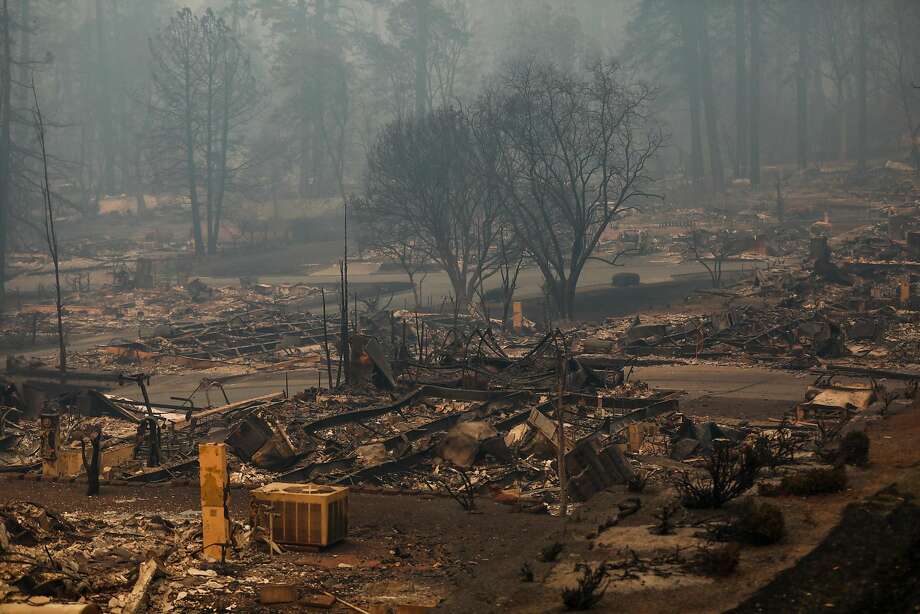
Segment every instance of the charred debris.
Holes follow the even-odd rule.
[[[784,538],[783,515],[769,503],[730,503],[743,496],[811,496],[846,489],[848,465],[864,466],[869,454],[865,425],[896,407],[914,407],[920,373],[910,361],[920,341],[918,285],[920,240],[908,222],[918,212],[904,208],[869,208],[875,220],[829,239],[824,219],[803,230],[751,221],[731,238],[743,244],[735,257],[768,263],[693,292],[682,306],[577,325],[535,323],[518,315],[506,323],[446,308],[392,309],[378,294],[342,301],[333,289],[242,280],[238,287],[217,287],[156,269],[145,260],[112,271],[112,282],[71,302],[69,324],[84,335],[118,329],[129,312],[137,318],[138,336],[70,350],[68,372],[34,359],[8,358],[0,398],[0,471],[7,479],[86,483],[88,494],[142,484],[202,485],[202,512],[58,513],[35,503],[17,502],[0,507],[0,554],[4,597],[20,603],[76,602],[74,613],[97,603],[114,612],[195,608],[217,595],[228,603],[295,604],[369,611],[360,594],[367,582],[403,576],[400,546],[381,568],[346,570],[334,579],[266,584],[262,578],[292,573],[283,554],[315,540],[322,549],[348,537],[347,514],[332,499],[353,492],[441,498],[474,515],[487,500],[517,513],[571,518],[597,495],[616,487],[631,494],[582,538],[604,549],[603,535],[640,510],[646,488],[668,496],[654,511],[650,536],[704,530],[696,551],[647,554],[634,550],[616,551],[598,565],[577,567],[577,587],[566,586],[564,603],[595,604],[606,589],[646,577],[715,576],[736,573],[739,546],[773,543]],[[780,419],[760,420],[683,414],[684,391],[653,388],[633,376],[644,365],[727,364],[788,370],[814,381],[805,396]],[[702,255],[685,248],[694,231],[724,223],[718,214],[683,209],[658,222],[654,211],[640,221],[659,232],[652,245],[664,258],[692,260]],[[298,494],[330,496],[328,531],[316,537],[291,534],[277,502]],[[193,395],[163,399],[161,381],[190,375],[200,383]],[[244,399],[226,386],[241,377],[264,379],[273,390]],[[228,517],[228,492],[250,491],[253,504],[250,518]],[[6,327],[40,337],[47,318],[22,312]],[[203,445],[225,455],[223,477],[209,483]],[[534,580],[534,566],[553,563],[537,556],[522,565],[521,576]],[[693,510],[727,507],[732,512],[704,521]],[[553,560],[565,546],[563,540],[546,535]],[[222,531],[216,556],[207,554],[213,530]],[[216,509],[223,525],[209,526],[206,510]],[[303,387],[305,372],[316,382]]]

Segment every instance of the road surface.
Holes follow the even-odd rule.
[[[759,368],[704,365],[668,365],[638,368],[631,373],[631,378],[645,381],[653,387],[687,391],[682,401],[682,408],[690,413],[696,413],[745,417],[778,417],[802,399],[814,377],[810,374]],[[286,383],[284,373],[258,373],[232,377],[223,384],[231,402],[269,394],[287,389],[292,394],[317,385],[317,370],[289,372]],[[152,379],[150,389],[152,400],[165,403],[176,403],[171,397],[189,397],[201,380],[201,375],[191,372],[186,374],[157,376]],[[118,392],[140,400],[139,391],[126,388]],[[217,389],[211,392],[211,404],[222,402],[222,395]],[[204,395],[200,392],[195,396],[197,406],[207,404]],[[324,375],[322,385],[326,385]]]

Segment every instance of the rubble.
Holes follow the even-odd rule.
[[[617,530],[708,548],[682,513],[676,475],[703,491],[716,480],[707,474],[720,451],[751,460],[755,478],[735,484],[739,493],[755,492],[821,466],[835,442],[887,408],[899,394],[914,403],[920,374],[920,267],[916,229],[903,223],[917,212],[874,209],[852,232],[840,233],[824,219],[780,226],[762,211],[739,212],[745,251],[736,258],[760,264],[753,273],[725,279],[719,288],[698,289],[682,304],[588,324],[538,325],[523,318],[519,302],[509,331],[475,311],[449,314],[442,309],[367,309],[343,324],[341,314],[321,316],[318,300],[338,298],[319,287],[241,280],[239,287],[222,287],[209,278],[160,274],[156,262],[143,260],[113,273],[113,283],[68,304],[70,334],[114,336],[93,347],[70,351],[71,369],[65,373],[38,359],[9,359],[0,391],[0,472],[61,482],[85,479],[88,434],[99,433],[101,489],[155,483],[194,484],[211,470],[199,458],[199,445],[227,446],[226,479],[204,506],[224,518],[229,491],[242,490],[253,504],[249,518],[228,518],[219,550],[202,553],[207,524],[197,510],[60,514],[35,504],[17,502],[0,507],[0,599],[23,606],[45,598],[62,605],[84,599],[110,612],[194,611],[224,597],[234,604],[371,610],[390,608],[405,595],[381,603],[365,598],[361,586],[384,586],[402,574],[405,553],[395,541],[386,561],[357,564],[345,555],[352,540],[379,539],[390,527],[375,527],[364,534],[304,535],[288,516],[296,498],[348,491],[452,500],[475,516],[487,498],[511,512],[575,518],[612,492],[633,494],[596,523],[590,547],[605,550],[618,574],[609,588],[654,577],[687,577],[700,565],[679,550],[612,553]],[[687,413],[680,390],[655,389],[632,376],[635,367],[686,364],[771,367],[818,380],[781,420],[751,420]],[[684,258],[673,247],[689,227],[716,227],[725,221],[723,213],[679,208],[650,242],[658,257],[673,263]],[[315,386],[241,396],[225,390],[228,375],[318,373]],[[0,336],[18,349],[40,346],[52,333],[46,310],[35,307],[4,321]],[[202,376],[196,393],[166,402],[151,401],[146,387],[165,375],[193,373]],[[638,498],[647,487],[654,494],[660,527],[627,526],[649,498]],[[639,274],[624,272],[610,280],[615,290],[643,288]],[[326,566],[301,570],[298,548],[315,548]],[[421,573],[443,582],[448,575],[440,554]],[[904,383],[904,391],[878,382],[879,378]],[[797,214],[792,196],[786,214]]]

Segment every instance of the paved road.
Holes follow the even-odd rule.
[[[680,276],[697,275],[706,277],[706,270],[696,262],[673,263],[660,254],[627,257],[621,259],[623,266],[614,268],[598,261],[588,261],[579,278],[578,288],[583,289],[595,287],[610,287],[611,276],[615,273],[632,272],[639,274],[643,284],[666,282]],[[353,283],[375,283],[408,282],[408,277],[402,272],[377,273],[377,266],[369,266],[365,263],[356,263],[350,267],[349,280]],[[443,298],[452,294],[451,286],[447,275],[442,271],[429,272],[420,282],[422,299],[437,306]],[[338,267],[328,267],[303,276],[280,276],[260,275],[260,281],[271,283],[339,284]],[[521,271],[518,278],[516,296],[519,300],[543,296],[543,277],[536,267],[530,266]],[[753,267],[761,267],[762,263],[729,261],[724,264],[724,272],[749,271]],[[239,284],[238,278],[203,278],[210,284],[218,286]],[[392,306],[401,306],[407,301],[411,301],[412,292],[407,291],[397,295]],[[496,288],[500,283],[497,275],[485,281],[486,289]]]
[[[690,398],[697,398],[709,396],[741,400],[756,399],[778,401],[800,401],[807,388],[815,379],[812,375],[761,368],[747,368],[728,366],[691,365],[640,367],[634,370],[633,376],[656,387],[685,390]]]
[[[745,368],[729,366],[689,365],[674,365],[636,368],[631,377],[645,381],[654,387],[682,390],[688,392],[683,402],[694,411],[707,409],[720,414],[719,408],[737,410],[744,414],[774,414],[778,411],[788,409],[795,403],[801,401],[805,392],[814,379],[811,375],[760,368]],[[224,386],[232,402],[285,390],[285,373],[258,373],[229,379]],[[153,377],[150,396],[156,401],[170,403],[170,397],[187,397],[197,387],[201,377],[193,372],[184,374]],[[317,371],[299,371],[288,374],[287,387],[292,394],[317,385]],[[222,399],[219,391],[212,391],[211,396],[212,404]],[[205,404],[205,397],[200,393],[196,397],[196,404]],[[132,390],[124,389],[131,397],[140,398]]]

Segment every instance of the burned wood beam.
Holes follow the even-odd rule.
[[[605,408],[618,409],[634,409],[646,407],[652,403],[662,398],[660,397],[646,398],[628,397],[599,397],[593,395],[570,392],[565,394],[565,402],[580,404],[587,406],[597,406],[600,400],[600,406]],[[664,393],[666,398],[669,398],[678,391],[666,390],[656,390],[656,393]]]
[[[312,463],[303,467],[297,468],[277,476],[276,481],[295,483],[313,481],[323,476],[336,471],[348,470],[353,467],[356,461],[354,457],[338,459],[330,461],[316,463]]]
[[[678,410],[679,404],[677,393],[670,396],[628,413],[625,415],[609,419],[607,426],[608,433],[615,434],[623,430],[630,424],[645,421],[664,413]]]
[[[185,412],[200,409],[193,406],[170,404],[155,402],[150,402],[150,408]],[[111,399],[107,397],[105,398],[113,403],[120,405],[124,405],[146,407],[147,404],[143,401],[139,401],[132,399],[123,399],[125,398]]]
[[[188,472],[198,468],[198,457],[163,466],[137,474],[129,476],[125,479],[129,482],[157,482],[169,480],[176,474],[180,474]]]
[[[866,367],[859,367],[848,365],[835,365],[832,363],[828,363],[825,369],[811,369],[810,372],[819,375],[845,375],[866,376],[879,379],[890,379],[906,381],[920,381],[920,372],[895,370]]]
[[[122,373],[76,371],[70,370],[63,372],[57,369],[27,366],[9,357],[6,364],[5,374],[26,377],[30,379],[41,379],[52,380],[56,382],[101,382],[122,385],[124,382]]]
[[[280,392],[244,400],[199,412],[195,414],[189,419],[180,421],[175,423],[175,430],[179,431],[189,427],[206,418],[217,415],[225,414],[229,412],[246,408],[265,405],[274,401],[278,401],[284,398],[284,393]]]
[[[369,466],[334,480],[333,484],[343,484],[348,483],[353,484],[395,473],[407,471],[430,456],[436,446],[433,444],[401,458]],[[526,420],[532,409],[528,408],[516,413],[512,416],[493,425],[497,431],[501,433]],[[458,421],[463,415],[476,410],[470,410],[466,412],[460,412],[452,416]],[[551,406],[551,403],[544,403],[539,407]],[[425,429],[433,423],[419,428]],[[442,422],[442,418],[433,422]],[[436,431],[428,430],[428,433]]]
[[[398,410],[414,402],[427,398],[438,398],[447,400],[468,401],[487,401],[492,402],[504,399],[515,398],[521,395],[530,395],[529,391],[490,391],[448,388],[443,387],[426,385],[419,388],[393,403],[330,416],[316,420],[307,424],[303,428],[308,434],[322,429],[360,421],[364,419],[378,416]]]

